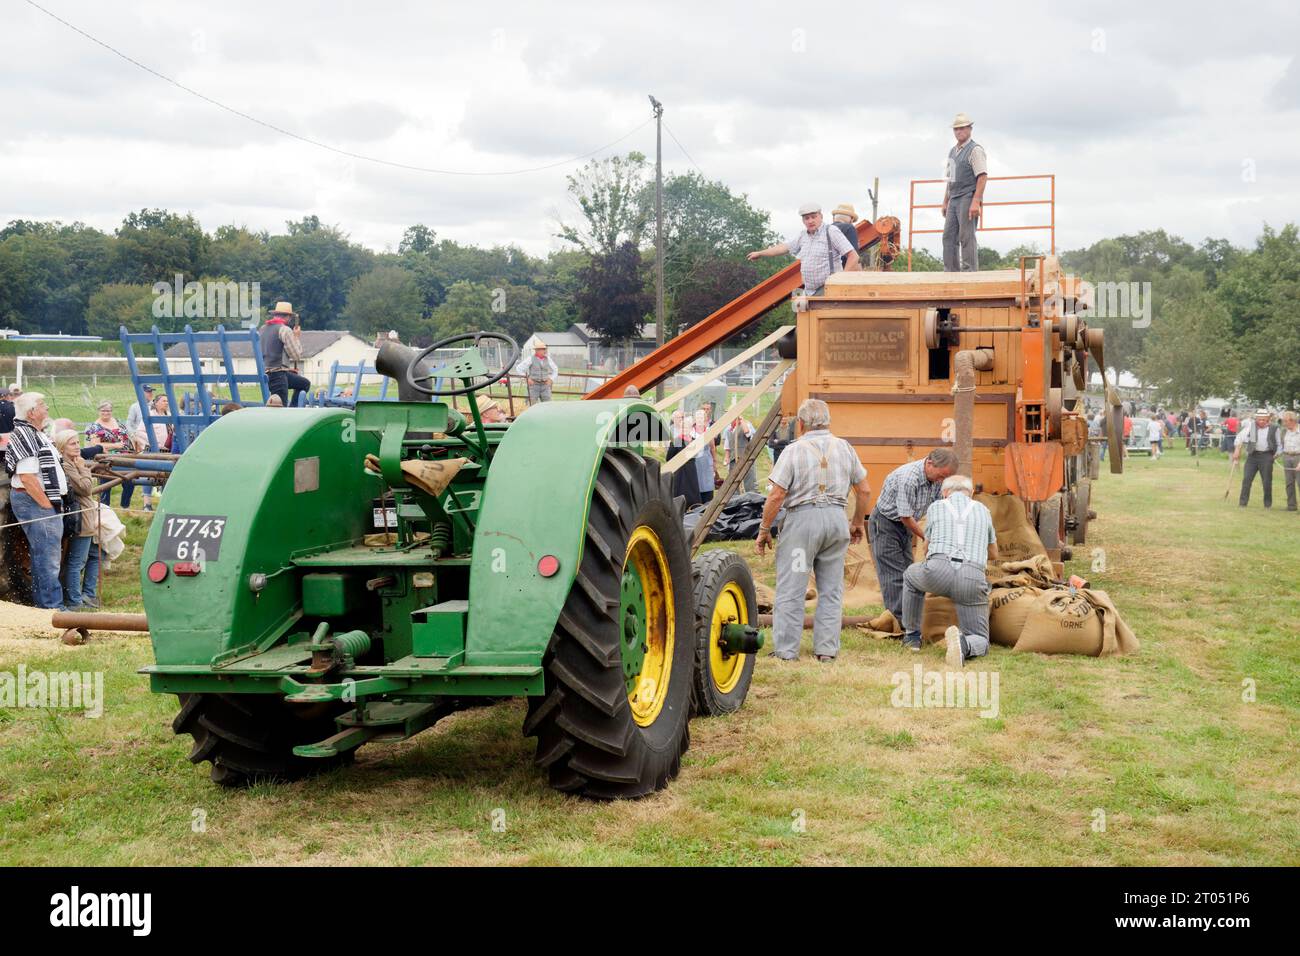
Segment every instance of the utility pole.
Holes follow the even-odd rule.
[[[656,347],[662,347],[665,340],[664,260],[662,193],[662,125],[663,105],[652,95],[648,95],[656,121],[656,180],[655,203],[656,225]],[[664,390],[662,382],[656,385],[655,394],[656,401],[663,399]]]

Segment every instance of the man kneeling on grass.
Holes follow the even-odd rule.
[[[950,475],[941,485],[942,498],[930,505],[926,515],[927,554],[924,563],[910,565],[904,574],[903,617],[904,645],[915,652],[921,649],[920,624],[926,593],[948,596],[956,605],[959,625],[947,628],[947,663],[953,667],[964,666],[964,659],[986,655],[989,644],[989,586],[985,572],[985,560],[997,560],[998,553],[991,515],[987,507],[973,499],[972,479],[963,475]]]

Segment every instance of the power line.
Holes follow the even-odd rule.
[[[587,159],[624,141],[648,125],[654,118],[649,119],[613,141],[575,157],[539,166],[503,171],[476,171],[452,170],[408,164],[345,150],[280,127],[232,107],[151,68],[62,18],[31,0],[25,0],[28,5],[120,58],[159,79],[228,113],[282,135],[330,152],[358,160],[410,171],[451,176],[510,176],[545,171]]]
[[[664,127],[669,132],[670,136],[681,150],[691,164],[701,176],[707,180],[708,177],[704,174],[702,169],[696,164],[693,158],[673,132],[665,121]]]

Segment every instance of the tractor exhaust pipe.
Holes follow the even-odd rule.
[[[958,474],[973,478],[972,452],[973,444],[973,420],[976,383],[975,372],[992,370],[994,361],[992,349],[969,349],[956,352],[954,383],[952,390],[954,401],[955,450],[959,460]]]
[[[376,371],[392,379],[397,383],[399,399],[404,402],[433,402],[432,397],[411,387],[406,379],[406,373],[420,350],[391,341],[385,341],[380,345],[375,362]],[[427,361],[420,363],[419,374],[425,374],[430,370]]]

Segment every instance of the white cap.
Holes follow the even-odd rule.
[[[819,203],[806,203],[799,207],[799,215],[802,216],[820,212],[821,211],[821,207]]]

